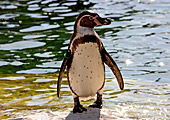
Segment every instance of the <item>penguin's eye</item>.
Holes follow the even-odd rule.
[[[92,22],[93,18],[92,16],[91,16],[89,16],[89,20],[91,20]]]

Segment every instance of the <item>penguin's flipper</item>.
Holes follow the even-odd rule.
[[[103,58],[103,62],[111,69],[115,76],[119,85],[120,89],[123,90],[124,88],[124,82],[120,71],[117,65],[110,55],[109,54],[105,49],[106,48],[103,48],[102,53]]]
[[[57,85],[57,96],[59,97],[60,90],[61,86],[62,79],[64,72],[65,69],[67,65],[69,57],[69,53],[68,51],[62,63],[59,74]]]

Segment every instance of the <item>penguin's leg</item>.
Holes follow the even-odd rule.
[[[73,113],[78,113],[76,112],[81,113],[84,111],[87,111],[87,109],[85,108],[80,104],[79,97],[75,97],[74,100],[74,104]]]
[[[97,98],[95,102],[91,105],[88,107],[98,108],[102,108],[102,94],[97,93]]]
[[[102,108],[102,96],[103,90],[101,90],[97,92],[97,98],[95,102],[91,105],[88,107],[98,108]]]

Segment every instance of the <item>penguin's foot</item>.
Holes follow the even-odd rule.
[[[83,113],[81,112],[86,111],[88,110],[81,105],[76,105],[75,107],[74,105],[73,112],[74,113]]]
[[[96,102],[98,101],[95,102],[91,105],[88,107],[97,108],[101,109],[102,107],[102,102]]]
[[[98,92],[97,95],[97,100],[91,105],[88,107],[98,108],[102,108],[102,94],[101,96]]]
[[[74,104],[73,113],[82,113],[83,111],[87,111],[87,109],[82,106],[79,101],[79,97],[75,97],[74,100]]]

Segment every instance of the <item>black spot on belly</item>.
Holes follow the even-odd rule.
[[[78,53],[78,55],[81,55],[83,53]]]

